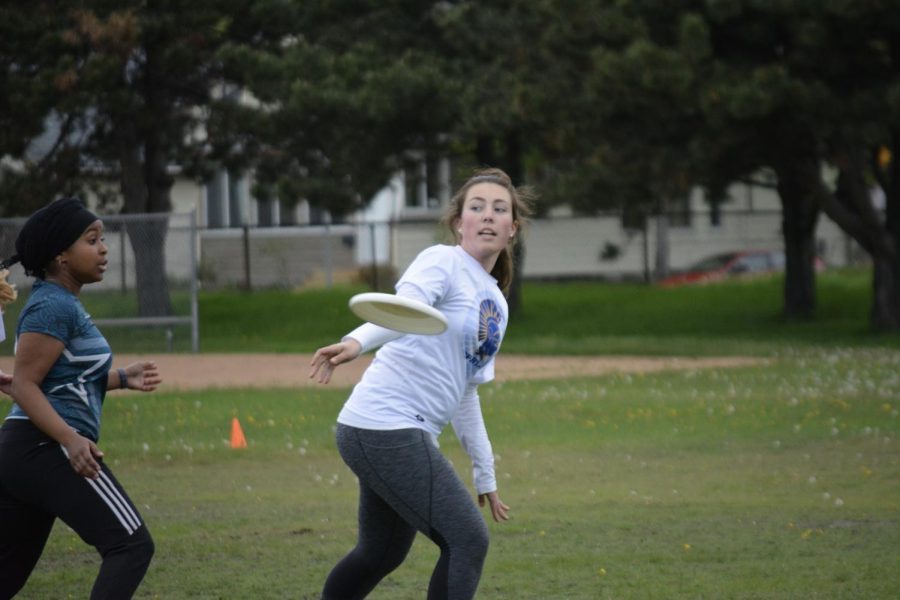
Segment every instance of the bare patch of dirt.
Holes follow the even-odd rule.
[[[115,365],[121,366],[138,359],[157,361],[164,381],[160,390],[249,387],[296,387],[318,385],[308,378],[311,354],[157,354],[153,355],[115,355]],[[500,354],[497,359],[496,372],[498,381],[530,379],[546,379],[598,375],[618,372],[627,373],[641,373],[672,370],[739,367],[765,363],[763,359],[743,357],[683,358],[623,357],[548,357]],[[330,386],[349,386],[355,384],[371,360],[371,355],[367,355],[336,369]],[[12,357],[0,357],[0,370],[12,372]]]

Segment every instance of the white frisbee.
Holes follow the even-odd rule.
[[[349,301],[349,306],[352,312],[362,319],[377,325],[406,333],[436,335],[444,332],[448,326],[446,317],[439,311],[433,307],[422,302],[386,293],[371,292],[354,295]]]

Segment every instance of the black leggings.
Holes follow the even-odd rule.
[[[44,434],[28,420],[7,420],[0,430],[0,600],[10,599],[23,587],[41,555],[56,518],[60,518],[87,543],[97,548],[103,560],[90,596],[91,600],[131,598],[146,573],[154,550],[153,541],[136,508],[105,464],[99,479],[95,481],[79,476],[71,466],[60,445]]]
[[[466,600],[474,597],[488,547],[488,531],[483,519],[471,496],[449,463],[439,452],[427,432],[417,429],[386,431],[365,430],[338,425],[337,444],[342,457],[359,479],[360,490],[358,543],[355,548],[334,567],[325,584],[322,600],[350,600],[364,598],[377,583],[401,564],[409,551],[417,530],[422,532],[440,547],[441,554],[431,578],[427,596],[429,600]]]

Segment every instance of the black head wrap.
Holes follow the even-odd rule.
[[[15,245],[17,254],[3,262],[0,267],[7,267],[20,261],[28,275],[43,278],[47,264],[62,252],[71,246],[98,217],[86,208],[83,202],[78,198],[70,197],[56,200],[31,215],[19,233]]]

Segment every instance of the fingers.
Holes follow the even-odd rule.
[[[492,516],[496,522],[500,522],[509,520],[508,511],[509,511],[509,507],[501,502],[498,501],[496,504],[492,504],[491,508]]]
[[[152,361],[140,361],[129,365],[125,370],[128,376],[128,388],[144,392],[154,391],[162,381],[157,364]]]
[[[502,502],[496,492],[479,495],[479,505],[483,507],[485,497],[488,499],[490,506],[492,517],[496,523],[509,520],[509,514],[508,516],[509,507]]]
[[[99,478],[101,468],[97,459],[103,457],[103,452],[93,443],[83,437],[76,446],[76,448],[67,448],[70,463],[74,470],[81,476],[94,480]]]
[[[162,381],[158,367],[155,362],[147,362],[142,364],[142,377],[140,390],[149,392],[155,390]]]
[[[310,379],[316,379],[318,383],[326,384],[331,380],[331,376],[334,370],[334,365],[327,359],[324,358],[315,365],[310,374]]]
[[[311,361],[311,370],[309,376],[310,379],[315,379],[320,383],[324,384],[329,382],[334,369],[337,365],[352,359],[347,350],[346,346],[343,342],[321,348],[316,351]]]

